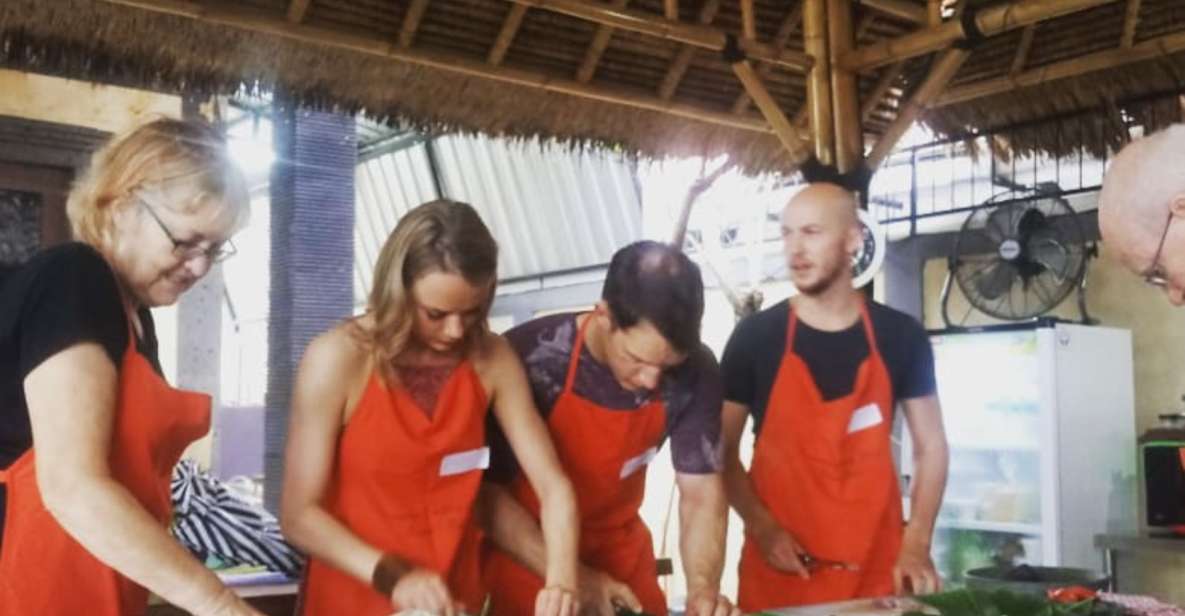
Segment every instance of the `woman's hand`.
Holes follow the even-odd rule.
[[[398,578],[390,594],[392,604],[399,609],[406,611],[421,611],[444,616],[458,616],[463,613],[463,607],[454,601],[442,577],[436,572],[420,568],[415,568]]]

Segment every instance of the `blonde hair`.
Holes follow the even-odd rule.
[[[232,228],[237,229],[246,223],[249,199],[246,179],[230,157],[225,139],[215,128],[203,122],[163,118],[153,120],[111,140],[93,155],[88,169],[74,184],[67,202],[67,212],[76,239],[101,249],[112,242],[112,216],[137,191],[167,191],[170,198],[157,198],[153,203],[161,203],[181,213],[191,213],[210,206],[223,207],[225,215],[234,219]]]
[[[497,244],[478,214],[471,205],[448,200],[436,200],[416,207],[403,216],[385,243],[376,263],[374,278],[368,301],[368,310],[373,318],[373,327],[366,333],[366,341],[382,374],[389,378],[393,360],[409,347],[413,334],[415,306],[411,291],[413,284],[422,276],[436,271],[459,274],[473,286],[489,285],[489,293],[481,308],[478,320],[466,333],[465,344],[467,351],[488,332],[487,317],[495,291],[497,268]]]

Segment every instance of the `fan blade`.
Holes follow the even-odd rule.
[[[1008,292],[1012,285],[1015,274],[1015,268],[1009,263],[1005,261],[999,261],[993,265],[977,274],[974,280],[975,289],[986,299],[996,299]]]
[[[1027,254],[1030,259],[1042,265],[1054,275],[1056,280],[1060,282],[1072,275],[1072,266],[1075,261],[1070,250],[1059,242],[1051,238],[1042,238],[1032,241],[1027,247]]]
[[[1012,215],[1013,208],[1009,206],[1002,206],[994,209],[987,214],[985,222],[985,228],[990,229],[994,239],[998,242],[1011,237],[1015,237],[1016,229],[1013,228]]]
[[[1038,232],[1046,229],[1048,220],[1046,216],[1038,209],[1034,207],[1025,210],[1021,216],[1017,224],[1017,230],[1022,239],[1029,237]]]

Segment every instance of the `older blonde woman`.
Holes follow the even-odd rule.
[[[224,140],[207,125],[163,119],[142,126],[102,147],[69,197],[68,213],[78,241],[46,250],[0,281],[0,465],[5,497],[0,502],[0,615],[61,614],[124,616],[144,613],[149,589],[177,606],[199,615],[256,615],[168,534],[170,471],[187,445],[208,431],[211,404],[207,395],[170,388],[160,374],[150,307],[170,305],[233,249],[228,237],[245,221],[248,198],[243,174],[229,160]]]

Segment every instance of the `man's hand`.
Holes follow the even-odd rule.
[[[421,611],[444,616],[457,616],[463,612],[463,608],[454,602],[442,577],[436,572],[419,568],[415,568],[400,577],[391,592],[391,601],[398,608],[405,611]]]
[[[762,554],[768,564],[777,569],[786,573],[796,574],[805,579],[810,579],[810,572],[804,565],[800,557],[806,552],[788,532],[775,524],[771,524],[753,535]]]
[[[578,609],[577,598],[574,592],[570,589],[557,586],[550,586],[541,590],[536,597],[535,610],[535,616],[576,616]]]
[[[626,607],[635,612],[642,612],[642,605],[628,586],[602,571],[586,567],[581,567],[579,587],[580,593],[579,602],[580,614],[587,616],[615,616],[615,605]]]
[[[688,616],[742,616],[742,612],[725,597],[714,590],[692,591],[688,599],[686,612]]]
[[[893,571],[895,593],[899,595],[907,594],[920,595],[933,593],[941,590],[941,580],[933,563],[927,546],[907,541],[902,548]]]

